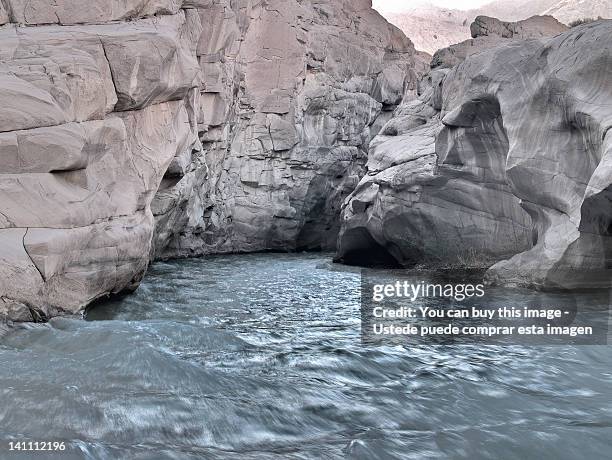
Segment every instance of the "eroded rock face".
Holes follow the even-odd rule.
[[[339,206],[362,176],[369,140],[388,119],[405,92],[416,89],[415,67],[424,68],[410,41],[375,12],[367,0],[354,1],[98,0],[93,1],[1,0],[0,9],[0,59],[0,271],[0,316],[22,321],[42,320],[57,314],[78,312],[95,299],[137,287],[151,258],[276,249],[333,247],[339,227]]]
[[[85,2],[78,0],[51,1],[47,0],[3,0],[10,14],[10,22],[27,25],[61,24],[66,25],[100,23],[133,19],[156,15],[173,15],[179,13],[181,7],[209,3],[201,0],[192,1],[188,0],[89,0]]]
[[[403,266],[418,264],[441,265],[457,263],[471,255],[467,248],[472,248],[484,260],[494,260],[511,255],[529,246],[529,216],[521,209],[519,200],[514,196],[506,183],[503,164],[509,141],[503,132],[500,108],[493,100],[483,101],[482,109],[473,107],[468,119],[456,122],[463,127],[452,134],[445,126],[438,111],[442,95],[441,83],[445,77],[445,71],[434,71],[422,85],[423,93],[419,99],[406,101],[372,144],[367,166],[368,172],[346,204],[343,213],[343,228],[340,240],[339,255],[345,263],[361,265],[396,263]]]
[[[199,83],[199,67],[194,55],[195,45],[190,38],[202,29],[182,10],[175,15],[110,25],[18,28],[8,25],[0,29],[0,99],[4,106],[0,120],[0,311],[17,320],[39,320],[63,312],[76,312],[98,297],[136,287],[148,266],[154,222],[150,204],[166,171],[173,160],[197,144],[197,134],[190,126],[195,113],[186,101]]]
[[[159,258],[225,252],[334,248],[339,228],[339,210],[342,202],[354,188],[363,174],[369,141],[391,114],[405,92],[416,88],[415,52],[411,42],[373,10],[369,1],[318,1],[304,2],[275,0],[264,3],[247,1],[232,3],[221,2],[199,10],[205,30],[197,50],[204,80],[199,106],[198,128],[203,146],[187,172],[168,176],[165,188],[158,195],[153,207],[159,223],[156,241],[156,253]]]
[[[0,5],[0,253],[0,316],[20,321],[39,321],[58,314],[79,312],[95,299],[137,287],[151,258],[269,250],[328,249],[336,246],[342,202],[352,193],[344,209],[340,254],[349,263],[378,257],[381,263],[445,262],[476,255],[490,263],[515,256],[491,269],[492,278],[514,281],[516,265],[542,260],[545,282],[554,265],[599,267],[607,261],[596,249],[608,245],[607,182],[609,67],[609,22],[580,28],[550,42],[540,39],[524,43],[502,37],[508,30],[523,39],[532,29],[491,23],[485,30],[502,30],[494,40],[508,42],[496,50],[474,56],[455,69],[433,71],[419,88],[419,77],[425,70],[424,59],[401,32],[372,10],[370,1],[328,0],[177,0],[77,1],[1,0]],[[529,152],[528,138],[538,147]],[[585,152],[578,160],[570,153]]]
[[[2,2],[0,2],[0,25],[4,25],[4,24],[8,23],[9,19],[8,14],[6,10],[6,8]]]
[[[541,287],[587,287],[610,283],[606,270],[612,263],[611,159],[612,85],[609,75],[612,68],[612,21],[601,21],[576,28],[550,40],[511,41],[501,46],[472,56],[456,68],[432,72],[427,89],[417,101],[409,98],[372,144],[367,175],[344,205],[339,257],[348,262],[364,264],[364,253],[387,262],[393,261],[402,265],[425,264],[491,266],[488,277],[494,282]]]
[[[478,16],[470,27],[472,38],[439,50],[434,54],[431,64],[431,68],[450,68],[456,66],[468,57],[488,49],[503,45],[507,40],[518,40],[537,39],[553,37],[570,29],[552,16],[534,16],[518,22],[507,22],[485,16]]]
[[[445,7],[425,2],[402,2],[401,12],[397,11],[399,3],[389,5],[388,0],[378,0],[375,4],[391,22],[399,27],[410,37],[418,50],[423,50],[433,55],[436,51],[464,41],[471,36],[469,27],[477,17],[486,16],[488,20],[497,22],[497,17],[501,20],[518,22],[534,16],[552,16],[563,24],[568,25],[577,20],[602,18],[612,20],[612,2],[608,0],[489,0],[476,9],[464,10],[448,9],[453,7],[454,2],[448,2]],[[547,36],[551,35],[547,31],[550,25],[544,22],[541,29],[533,30],[536,34],[541,31]]]

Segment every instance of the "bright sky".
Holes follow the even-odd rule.
[[[491,0],[373,0],[373,7],[382,13],[392,13],[401,12],[424,3],[433,4],[440,7],[463,10],[467,10],[473,8],[477,8],[491,2]]]

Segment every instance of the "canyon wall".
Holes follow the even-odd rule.
[[[203,145],[184,170],[170,172],[153,204],[158,223],[155,244],[157,257],[195,256],[202,254],[269,250],[334,249],[339,229],[339,211],[342,202],[355,187],[363,174],[370,140],[389,118],[405,92],[416,92],[417,71],[424,69],[424,63],[415,62],[414,48],[408,39],[373,10],[369,1],[255,2],[218,3],[200,11],[206,32],[202,34],[197,52],[204,80],[197,127]]]
[[[136,288],[151,258],[274,249],[332,247],[339,229],[338,208],[363,175],[369,141],[387,119],[406,91],[415,90],[417,78],[414,48],[409,40],[371,8],[370,1],[144,0],[97,0],[93,1],[1,0],[0,5],[0,213],[0,316],[22,321],[43,320],[53,315],[78,312],[98,298]]]
[[[441,51],[430,65],[406,37],[371,8],[370,0],[139,0],[95,1],[1,0],[0,5],[0,265],[0,317],[20,321],[44,320],[55,315],[77,313],[96,299],[137,288],[151,260],[232,252],[338,249],[338,260],[361,265],[476,265],[488,267],[491,281],[538,286],[566,283],[560,273],[569,268],[598,269],[610,266],[610,90],[610,21],[601,21],[562,33],[566,28],[551,18],[535,18],[517,25],[482,17],[473,27],[474,41]],[[576,286],[589,285],[586,280],[574,279]]]
[[[401,266],[490,267],[488,277],[492,282],[538,287],[570,288],[609,285],[612,260],[612,138],[609,130],[612,125],[612,21],[600,21],[575,28],[553,38],[499,41],[499,45],[472,55],[451,69],[434,69],[421,85],[419,98],[409,95],[371,145],[366,175],[344,205],[338,259],[355,264],[393,263]]]

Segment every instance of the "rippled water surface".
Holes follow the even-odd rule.
[[[578,347],[461,346],[399,347],[365,347],[360,343],[359,273],[332,265],[324,255],[281,255],[275,254],[220,257],[155,264],[137,294],[91,309],[86,321],[66,319],[16,329],[0,340],[0,458],[54,458],[37,454],[7,455],[7,440],[66,440],[68,449],[56,458],[128,459],[288,459],[383,458],[544,459],[609,458],[612,454],[612,349],[606,346]]]

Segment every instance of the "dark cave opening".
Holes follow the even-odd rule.
[[[581,232],[585,232],[606,237],[612,236],[612,186],[610,186],[591,196],[584,200],[581,211],[581,221],[579,229]]]
[[[344,235],[343,242],[344,247],[335,261],[341,263],[351,266],[357,266],[375,268],[402,268],[403,266],[391,252],[391,248],[384,247],[375,241],[366,229],[360,228],[351,231]]]

